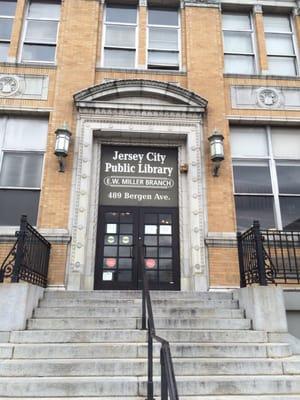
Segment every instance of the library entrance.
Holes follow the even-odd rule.
[[[94,289],[140,289],[142,285],[143,272],[147,273],[151,289],[172,290],[180,290],[179,243],[178,214],[178,148],[135,147],[102,145],[101,154],[100,191],[96,248]]]

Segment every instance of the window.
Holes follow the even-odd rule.
[[[0,0],[0,61],[7,61],[8,55],[8,51],[10,42],[13,23],[15,13],[16,5],[16,0]]]
[[[254,36],[252,19],[250,13],[223,13],[222,17],[223,31],[224,53],[225,73],[254,74],[256,70],[255,66],[254,45],[253,35]]]
[[[264,25],[268,62],[269,72],[270,74],[294,76],[297,75],[296,58],[295,49],[291,19],[289,16],[269,15],[264,15]]]
[[[29,223],[36,224],[37,218],[43,162],[43,157],[46,146],[48,124],[46,119],[36,119],[20,117],[9,117],[1,116],[0,121],[0,225],[5,226],[13,226],[19,224],[20,216],[24,214],[28,215]]]
[[[103,54],[104,61],[103,66],[107,67],[134,68],[136,64],[136,41],[137,19],[137,10],[136,6],[108,5],[106,6],[105,17],[104,48],[104,56]]]
[[[238,230],[244,230],[250,227],[254,220],[260,220],[262,228],[275,228],[287,230],[300,230],[300,130],[293,128],[267,127],[231,127],[231,143],[233,162],[234,187]]]
[[[21,58],[23,62],[39,62],[54,63],[55,59],[58,25],[60,14],[60,1],[53,0],[51,1],[31,0],[28,5],[27,16],[25,25],[24,40]]]
[[[148,68],[153,69],[166,69],[179,70],[179,36],[180,32],[179,25],[179,13],[177,9],[149,8],[148,13]]]

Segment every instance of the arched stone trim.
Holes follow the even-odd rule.
[[[188,90],[173,84],[159,81],[140,79],[130,79],[126,80],[116,80],[90,87],[79,92],[74,95],[74,100],[77,106],[86,106],[90,102],[109,102],[115,99],[123,99],[130,96],[139,97],[147,97],[159,99],[169,103],[169,105],[175,105],[193,107],[197,108],[197,112],[204,112],[207,106],[207,101],[200,96]]]

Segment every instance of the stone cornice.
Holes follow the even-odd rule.
[[[74,95],[74,100],[77,105],[85,103],[85,105],[92,102],[109,102],[109,99],[116,99],[120,98],[120,103],[122,103],[122,96],[130,96],[137,93],[145,97],[150,96],[148,97],[154,96],[169,102],[171,106],[182,108],[192,107],[190,111],[194,111],[194,107],[198,108],[197,113],[201,108],[201,111],[206,109],[207,105],[207,100],[193,92],[173,84],[154,80],[136,79],[128,79],[124,80],[117,80],[111,81],[87,88],[79,92]],[[151,108],[155,106],[155,103],[153,106],[147,105],[147,108]],[[139,107],[141,110],[141,106],[139,103]],[[133,107],[134,103],[130,106]]]

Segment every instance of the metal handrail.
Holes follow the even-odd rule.
[[[9,253],[0,266],[0,283],[4,281],[7,278],[11,278],[11,283],[18,283],[20,280],[44,287],[47,287],[47,281],[48,269],[51,245],[35,228],[28,223],[26,215],[21,215],[20,230],[15,233],[17,239]]]
[[[147,330],[148,342],[148,370],[147,393],[147,400],[153,400],[153,340],[155,340],[161,344],[160,354],[161,376],[161,400],[168,400],[168,394],[171,400],[179,400],[176,381],[172,359],[169,342],[156,334],[151,298],[149,289],[148,278],[143,267],[143,279],[142,302],[142,329]]]
[[[291,284],[300,283],[300,231],[285,231],[270,229],[261,230],[259,221],[253,221],[253,226],[243,233],[239,232],[237,234],[238,251],[240,272],[240,284],[242,288],[252,284],[258,284],[264,286],[271,284]]]

